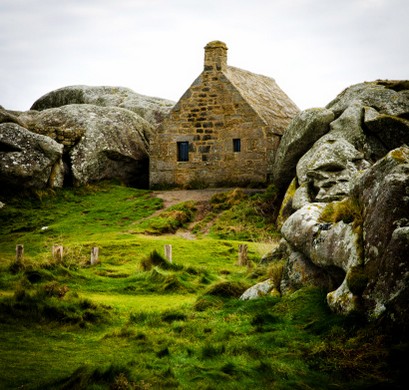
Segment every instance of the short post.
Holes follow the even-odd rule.
[[[173,245],[168,244],[164,245],[164,249],[165,257],[171,264],[172,262],[172,246]]]
[[[99,248],[97,247],[93,247],[91,251],[91,253],[90,264],[93,265],[97,264],[98,262]]]
[[[58,262],[62,262],[63,256],[63,246],[59,245],[53,245],[52,250],[52,255],[53,259],[57,260]]]
[[[21,264],[23,263],[24,253],[24,246],[23,244],[19,244],[17,245],[16,246],[16,262],[17,264]]]
[[[238,260],[237,265],[240,266],[247,266],[248,264],[248,245],[246,244],[240,244],[239,247],[238,256]]]

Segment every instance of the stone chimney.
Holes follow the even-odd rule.
[[[207,71],[222,71],[226,70],[227,66],[227,52],[228,48],[227,48],[226,44],[220,41],[213,41],[208,43],[205,47],[205,51],[204,70]]]

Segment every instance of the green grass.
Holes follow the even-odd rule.
[[[217,234],[210,229],[208,235],[201,228],[197,239],[186,239],[176,234],[161,234],[154,226],[173,226],[172,231],[187,229],[196,217],[194,204],[185,203],[161,212],[162,202],[149,192],[106,183],[99,186],[39,193],[30,198],[5,199],[6,207],[0,211],[0,388],[11,389],[247,389],[366,389],[373,385],[391,387],[398,382],[407,348],[405,344],[390,341],[380,330],[374,329],[359,318],[335,316],[327,307],[324,292],[311,287],[283,297],[270,296],[254,301],[241,301],[236,298],[249,286],[268,277],[279,278],[281,268],[257,265],[259,258],[273,243],[264,241],[268,217],[264,218],[258,228],[254,222],[267,211],[266,194],[247,195],[237,191],[214,198],[209,206],[210,220],[226,228],[244,229],[240,221],[226,216],[225,223],[221,217],[241,208],[249,215],[247,241],[240,235]],[[247,243],[253,265],[249,268],[236,266],[239,243]],[[24,243],[25,256],[21,266],[12,268],[17,243]],[[51,257],[51,246],[55,244],[63,245],[65,254],[62,263]],[[94,266],[88,265],[92,246],[100,247],[100,262]],[[173,246],[173,264],[168,263],[162,256],[165,243]],[[254,220],[249,210],[256,210]],[[188,216],[181,218],[180,212]]]

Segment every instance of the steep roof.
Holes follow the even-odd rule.
[[[291,120],[300,110],[296,105],[282,90],[272,78],[254,73],[231,66],[228,66],[223,72],[228,79],[236,88],[241,95],[267,125],[271,127],[271,131],[281,136]]]

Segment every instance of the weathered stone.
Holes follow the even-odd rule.
[[[390,322],[395,322],[401,325],[409,323],[409,314],[407,310],[407,304],[409,297],[409,148],[405,146],[394,150],[364,173],[353,189],[353,194],[358,198],[363,209],[364,221],[363,225],[364,245],[364,268],[369,280],[363,295],[365,305],[371,316],[378,317],[382,314],[386,315]]]
[[[322,269],[314,264],[305,256],[301,252],[293,251],[290,255],[284,268],[280,286],[280,290],[282,294],[287,294],[305,286],[319,286],[327,290],[331,289],[334,284],[330,276]]]
[[[28,129],[36,133],[47,136],[64,146],[66,152],[78,143],[88,127],[93,126],[93,121],[99,121],[97,112],[93,108],[93,106],[83,105],[72,105],[59,108],[53,108],[38,112],[33,117]]]
[[[145,120],[128,110],[112,107],[100,107],[89,105],[70,105],[59,108],[65,115],[66,123],[63,127],[65,131],[83,134],[77,144],[70,149],[69,154],[73,184],[78,185],[105,179],[117,179],[133,185],[147,186],[148,164],[148,137],[153,128]]]
[[[382,140],[382,143],[386,150],[391,150],[399,147],[404,144],[409,144],[409,120],[395,116],[388,115],[379,113],[374,109],[368,106],[365,110],[364,123],[367,129],[376,134],[377,138]]]
[[[341,221],[334,223],[326,223],[321,221],[321,216],[325,208],[322,204],[314,203],[303,207],[286,220],[281,230],[284,237],[296,251],[293,258],[286,263],[285,273],[287,280],[283,285],[290,285],[294,288],[299,288],[303,285],[312,283],[331,290],[336,287],[340,286],[337,290],[328,294],[327,299],[331,309],[347,312],[357,309],[358,300],[348,288],[345,277],[351,268],[362,264],[362,254],[360,237],[359,233],[354,231],[352,224]],[[324,280],[324,284],[316,279],[317,273]],[[309,277],[301,277],[301,269]]]
[[[174,106],[175,102],[169,100],[141,95],[128,88],[121,87],[99,86],[96,87],[79,85],[81,86],[70,86],[61,88],[50,92],[37,100],[32,106],[32,110],[43,110],[73,104],[90,104],[105,107],[117,107],[126,109],[134,112],[143,118],[155,127],[162,122],[164,117],[169,113],[170,109]]]
[[[281,230],[284,237],[290,244],[294,248],[306,256],[316,265],[325,268],[331,268],[336,267],[341,269],[346,272],[350,267],[360,264],[362,261],[360,257],[359,243],[359,237],[354,231],[351,224],[347,224],[342,221],[335,223],[326,223],[321,221],[321,215],[324,209],[323,204],[315,203],[305,206],[297,211],[286,220]]]
[[[290,253],[290,249],[288,244],[286,240],[282,239],[281,239],[279,243],[279,245],[269,252],[263,255],[261,259],[260,264],[268,264],[273,262],[282,260],[288,257]]]
[[[335,290],[327,294],[327,302],[332,311],[339,313],[345,314],[349,314],[353,312],[357,312],[361,310],[360,297],[352,293],[349,289],[347,285],[346,278],[341,285]]]
[[[365,145],[366,137],[363,130],[361,126],[363,119],[363,115],[364,109],[362,103],[358,101],[354,101],[351,105],[347,107],[343,113],[334,121],[330,124],[331,132],[331,136],[333,136],[344,139],[352,145],[358,150],[362,150],[364,145]]]
[[[294,210],[297,210],[312,202],[308,185],[307,181],[299,187],[297,189],[294,194],[292,202],[292,206]]]
[[[279,212],[276,221],[276,225],[278,230],[280,230],[282,226],[285,221],[295,210],[292,205],[293,201],[293,198],[296,191],[298,185],[297,180],[298,179],[294,178],[288,187],[281,204]]]
[[[0,188],[5,190],[9,189],[40,188],[61,186],[63,173],[62,160],[61,161],[63,147],[59,144],[48,137],[36,134],[14,123],[4,123],[0,125]]]
[[[20,118],[12,112],[4,109],[5,108],[0,108],[0,124],[3,123],[13,123],[17,124],[22,127],[26,127],[24,122],[20,120]]]
[[[282,292],[291,291],[310,283],[320,285],[318,278],[302,276],[322,272],[325,278],[329,278],[327,301],[331,309],[339,313],[364,312],[370,319],[381,319],[385,323],[400,330],[408,329],[409,271],[409,147],[400,145],[408,142],[409,81],[391,82],[379,81],[351,86],[327,106],[338,118],[330,123],[330,131],[315,142],[311,149],[301,157],[297,165],[296,181],[299,185],[291,189],[290,209],[295,210],[282,225],[281,232],[292,250],[283,273]],[[388,153],[395,145],[401,147]]]
[[[275,185],[279,188],[283,188],[287,187],[295,175],[296,165],[298,161],[312,146],[316,141],[330,130],[329,124],[334,120],[334,116],[333,112],[324,108],[315,108],[302,111],[292,120],[282,137],[276,154],[273,171]]]
[[[267,279],[267,280],[256,284],[248,289],[241,295],[239,299],[242,300],[251,300],[259,298],[268,295],[274,287],[274,283],[272,279]]]
[[[358,101],[364,106],[376,108],[380,113],[397,116],[402,116],[408,113],[409,103],[409,94],[406,93],[409,89],[409,82],[406,80],[392,81],[386,80],[377,80],[377,81],[361,83],[351,86],[346,89],[325,107],[332,110],[337,117],[349,107],[354,102]]]
[[[327,202],[341,199],[349,194],[351,181],[357,173],[370,165],[363,157],[363,153],[359,152],[351,143],[344,139],[342,135],[331,132],[322,137],[299,161],[297,165],[297,177],[300,185],[307,184],[308,189],[313,201],[320,202]]]
[[[311,249],[313,246],[314,239],[320,229],[320,225],[319,220],[321,213],[325,206],[325,203],[311,203],[298,210],[287,219],[281,229],[281,233],[286,240],[290,243],[291,247],[304,254],[305,256],[310,257]]]

